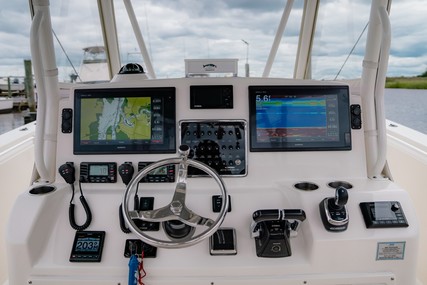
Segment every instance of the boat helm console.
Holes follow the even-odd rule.
[[[114,82],[90,86],[84,85],[63,90],[59,104],[56,166],[58,170],[53,191],[20,195],[11,217],[8,247],[11,265],[19,264],[19,272],[10,272],[11,284],[125,284],[132,261],[144,267],[148,284],[196,284],[252,284],[250,280],[262,278],[264,284],[281,284],[284,279],[291,284],[397,284],[393,280],[411,280],[400,284],[411,284],[413,272],[401,265],[413,264],[416,257],[417,231],[416,218],[408,195],[391,181],[367,179],[361,101],[348,85],[336,82],[258,78],[183,78],[174,79]],[[80,192],[80,200],[74,204],[74,192]]]

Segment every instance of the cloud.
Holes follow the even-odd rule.
[[[148,0],[132,2],[158,77],[184,77],[184,58],[239,58],[239,73],[243,77],[247,46],[241,40],[249,41],[249,60],[252,76],[261,76],[286,2],[274,0],[258,1],[247,0],[219,1],[179,0]],[[335,76],[368,21],[371,1],[330,0],[321,3],[313,51],[312,69],[314,78],[323,79],[330,79]],[[427,37],[423,36],[427,28],[427,24],[423,16],[427,14],[427,4],[421,0],[394,0],[391,14],[393,37],[389,69],[389,74],[416,75],[424,71],[427,61]],[[84,46],[103,45],[96,2],[84,0],[70,1],[51,1],[52,21],[54,29],[73,64],[78,67],[82,59]],[[13,72],[23,73],[23,58],[30,58],[29,39],[30,20],[28,4],[25,0],[4,2],[0,14],[0,76]],[[275,77],[292,77],[297,48],[303,1],[295,1],[271,74]],[[136,54],[138,47],[122,1],[114,1],[119,35],[119,47],[123,63],[130,61],[140,60],[141,56]],[[340,75],[346,78],[360,76],[367,31],[366,31]],[[66,80],[71,70],[63,52],[55,41],[57,61]]]
[[[1,10],[0,11],[0,76],[18,75],[20,76],[24,74],[24,67],[23,60],[30,58],[29,32],[30,30],[30,15],[27,1],[20,0],[16,2],[24,2],[22,3],[15,3],[15,1],[3,1]],[[18,5],[18,4],[26,3],[23,5]]]

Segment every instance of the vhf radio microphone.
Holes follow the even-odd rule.
[[[73,162],[67,162],[60,166],[58,170],[60,174],[63,178],[67,184],[71,185],[72,195],[69,207],[69,221],[72,228],[79,231],[86,230],[84,229],[88,228],[92,220],[92,216],[90,208],[84,196],[80,185],[79,189],[81,194],[79,198],[82,205],[85,211],[86,215],[86,222],[82,225],[77,225],[75,218],[75,206],[73,202],[75,189],[74,187],[75,177],[75,170]]]

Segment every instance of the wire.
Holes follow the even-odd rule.
[[[71,60],[68,55],[59,39],[53,29],[52,28],[52,32],[57,41],[61,48],[63,52],[71,66],[77,76],[77,79],[78,77],[81,83],[82,81],[76,69],[71,61]]]
[[[119,221],[120,227],[123,233],[127,233],[125,234],[131,233],[130,229],[126,227],[126,226],[122,210],[122,204],[120,204],[119,209]]]
[[[79,231],[84,230],[90,226],[92,220],[92,216],[90,208],[83,194],[82,187],[81,188],[81,183],[79,180],[79,186],[81,195],[80,195],[79,199],[83,207],[86,214],[86,220],[84,224],[82,225],[77,225],[76,221],[75,220],[75,204],[73,203],[74,195],[74,186],[75,185],[71,184],[72,193],[72,197],[70,201],[69,210],[69,221],[72,228]]]
[[[73,202],[75,194],[75,189],[74,184],[70,184],[71,186],[72,191],[72,195],[70,200],[70,204],[73,204]]]
[[[146,276],[146,272],[144,268],[143,261],[144,255],[144,251],[142,248],[141,256],[139,260],[138,269],[138,280],[137,278],[138,283],[136,284],[140,285],[144,285],[143,281],[141,280]]]
[[[369,24],[369,22],[367,22],[367,23],[362,31],[359,36],[357,40],[350,51],[338,72],[335,77],[334,80],[337,80],[337,78],[341,72],[347,62],[349,58],[352,54],[354,50],[361,38],[367,28]]]
[[[123,232],[127,234],[132,232],[131,231],[130,229],[126,227],[126,225],[123,214],[122,208],[123,208],[122,204],[120,204],[119,209],[119,224],[122,231]],[[139,199],[138,192],[139,184],[138,182],[134,198],[134,210],[137,211],[139,210]]]

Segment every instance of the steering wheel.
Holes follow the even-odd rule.
[[[151,164],[140,171],[131,181],[128,185],[123,197],[122,206],[122,210],[124,219],[130,230],[134,233],[144,242],[153,246],[163,248],[181,248],[194,245],[213,235],[221,225],[226,215],[229,204],[229,200],[223,180],[215,170],[203,163],[192,159],[187,159],[191,149],[186,145],[181,145],[179,148],[180,157],[161,160]],[[154,210],[140,211],[130,211],[128,206],[131,195],[130,194],[131,190],[135,188],[139,181],[149,173],[156,168],[172,164],[178,164],[178,176],[174,194],[172,200],[168,205]],[[185,202],[187,181],[187,171],[189,165],[203,171],[215,180],[221,191],[222,205],[216,220],[206,218],[195,213],[187,207]],[[148,235],[137,227],[133,220],[138,219],[150,222],[156,222],[179,221],[191,227],[207,227],[204,231],[193,237],[194,231],[182,238],[169,241],[155,238]]]

